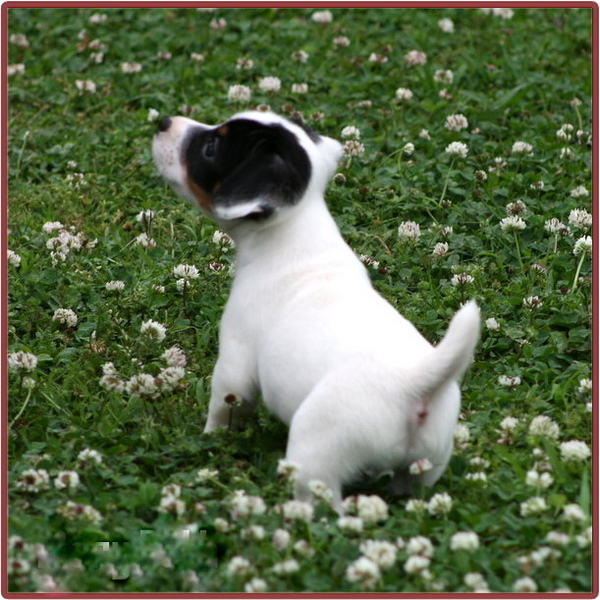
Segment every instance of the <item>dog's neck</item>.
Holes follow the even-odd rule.
[[[236,271],[255,263],[264,265],[270,262],[280,262],[290,257],[301,258],[317,257],[325,253],[337,253],[345,258],[350,256],[356,261],[354,254],[343,239],[338,228],[325,203],[322,194],[312,194],[302,199],[301,203],[269,218],[266,222],[241,222],[230,228],[228,232],[236,243]]]

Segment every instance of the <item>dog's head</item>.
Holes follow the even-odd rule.
[[[327,182],[332,175],[342,152],[341,146],[337,141],[317,134],[300,124],[271,113],[249,111],[238,114],[222,125],[208,126],[184,117],[164,117],[160,122],[153,144],[153,157],[159,172],[178,193],[198,206],[209,216],[222,224],[265,220],[287,208],[297,205],[303,198],[315,193],[321,195]]]

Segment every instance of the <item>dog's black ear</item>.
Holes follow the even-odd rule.
[[[219,160],[223,175],[214,192],[212,206],[214,212],[217,217],[228,220],[241,219],[265,219],[281,208],[295,204],[300,200],[308,184],[311,174],[311,165],[307,154],[298,141],[295,135],[280,124],[264,124],[249,120],[238,119],[226,124]]]

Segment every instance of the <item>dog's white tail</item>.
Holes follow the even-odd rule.
[[[420,397],[431,397],[439,387],[450,381],[460,381],[471,361],[475,347],[479,337],[480,321],[480,312],[476,302],[472,300],[460,309],[454,316],[444,337],[434,350],[432,354],[425,359],[415,369],[416,380],[414,384]]]

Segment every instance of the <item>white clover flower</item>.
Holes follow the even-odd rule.
[[[75,80],[75,84],[78,90],[88,92],[92,94],[96,93],[97,87],[94,81],[88,80]]]
[[[455,443],[459,448],[463,448],[467,446],[470,440],[470,431],[468,427],[464,424],[458,423],[454,431],[453,438]]]
[[[575,537],[575,541],[580,548],[585,548],[591,546],[593,540],[592,531],[592,527],[590,526],[580,534]]]
[[[143,67],[140,63],[130,62],[122,62],[121,65],[121,71],[126,74],[140,73]]]
[[[563,519],[569,522],[580,522],[586,520],[586,516],[582,508],[577,504],[571,503],[573,504],[568,504],[563,507]]]
[[[234,494],[230,502],[232,510],[231,513],[232,518],[236,519],[265,514],[266,511],[266,504],[261,496],[256,496],[248,495],[242,490],[237,490]]]
[[[7,254],[8,262],[11,266],[18,267],[20,266],[21,260],[21,256],[13,251],[9,250],[7,250]]]
[[[155,379],[155,382],[163,392],[169,392],[174,390],[185,376],[185,371],[183,367],[172,366],[161,370]]]
[[[388,519],[388,506],[386,502],[378,496],[374,495],[369,496],[363,495],[359,495],[356,504],[358,516],[366,523],[375,523]]]
[[[281,562],[274,565],[270,568],[274,573],[282,575],[291,574],[298,572],[300,568],[298,561],[292,558]]]
[[[333,15],[332,15],[331,11],[327,10],[315,11],[311,16],[311,20],[316,23],[324,24],[331,23],[333,19]]]
[[[524,299],[523,300],[523,305],[525,308],[534,309],[540,308],[543,304],[543,303],[539,298],[538,296],[531,296]]]
[[[242,539],[249,540],[254,540],[259,541],[265,539],[265,528],[260,525],[252,525],[241,530],[241,535]]]
[[[421,475],[433,469],[433,466],[430,460],[425,458],[415,461],[409,465],[409,473],[412,475]]]
[[[544,229],[550,233],[562,233],[569,230],[559,219],[555,218],[550,219],[545,221]]]
[[[511,153],[515,155],[522,156],[529,156],[533,155],[533,149],[532,145],[522,141],[516,141],[513,145],[511,149]]]
[[[404,565],[404,570],[409,574],[421,574],[428,569],[430,563],[430,559],[424,556],[413,554],[407,560]]]
[[[364,528],[364,524],[362,518],[353,516],[345,516],[337,519],[337,526],[342,530],[349,531],[355,533],[361,533]]]
[[[199,483],[205,483],[212,480],[216,479],[220,471],[208,468],[203,468],[197,472],[195,481]]]
[[[190,55],[190,59],[195,61],[198,62],[204,62],[206,57],[202,54],[194,52],[193,51]],[[231,87],[229,89],[231,93]],[[247,87],[248,91],[250,90]],[[233,87],[235,87],[236,86],[231,86]],[[244,87],[246,86],[241,86]]]
[[[464,129],[468,128],[469,124],[467,119],[464,115],[460,114],[449,115],[446,119],[445,126],[447,130],[459,132]]]
[[[272,92],[272,93],[279,92],[281,88],[281,80],[277,77],[273,77],[264,77],[259,80],[258,85],[260,90],[267,93]]]
[[[466,586],[470,588],[476,593],[484,593],[489,592],[489,588],[486,580],[482,574],[474,572],[469,572],[464,577],[464,582]]]
[[[546,472],[540,473],[535,470],[529,470],[526,475],[526,484],[532,487],[539,489],[544,489],[550,487],[554,481],[554,479],[551,474]]]
[[[307,62],[309,57],[308,53],[303,50],[299,50],[292,53],[291,58],[295,61],[303,64]]]
[[[560,444],[559,448],[561,453],[562,460],[569,462],[580,462],[585,461],[591,457],[591,451],[589,447],[584,441],[572,440]]]
[[[200,273],[198,269],[194,265],[180,264],[173,268],[172,273],[173,276],[179,279],[180,278],[187,280],[191,280],[199,278]]]
[[[161,356],[161,359],[165,360],[165,361],[169,367],[185,367],[187,363],[187,360],[184,352],[177,346],[173,346],[165,351]]]
[[[367,540],[360,544],[360,550],[363,554],[365,556],[374,562],[380,568],[385,569],[394,565],[397,553],[397,549],[395,545],[389,542],[380,540]]]
[[[312,519],[314,511],[313,507],[310,503],[297,500],[290,500],[282,505],[283,515],[285,519],[290,520],[310,521]]]
[[[465,273],[460,273],[453,275],[450,281],[452,285],[456,287],[459,286],[465,286],[474,283],[474,279],[472,276]]]
[[[261,594],[266,592],[268,588],[267,584],[264,580],[260,578],[254,577],[248,582],[244,585],[244,591],[247,593]]]
[[[280,528],[274,531],[272,538],[272,543],[275,548],[280,551],[285,550],[288,546],[291,540],[291,536],[289,532],[284,529]]]
[[[479,538],[476,533],[469,531],[459,531],[452,535],[450,542],[450,546],[451,550],[463,550],[471,552],[479,549]]]
[[[30,377],[23,377],[21,382],[24,389],[30,390],[34,389],[37,384],[36,380]]]
[[[348,37],[344,36],[338,36],[333,39],[333,44],[337,47],[346,47],[350,45],[350,41]]]
[[[37,356],[21,351],[8,354],[8,370],[12,372],[32,372],[37,367],[38,361]]]
[[[358,156],[362,156],[365,152],[365,148],[364,144],[356,140],[347,140],[344,144],[343,149],[344,155],[349,157]]]
[[[230,525],[225,519],[221,518],[214,518],[216,519],[212,522],[216,530],[221,533],[225,533],[229,531],[230,527]]]
[[[64,225],[61,222],[55,221],[53,222],[47,222],[42,225],[42,230],[45,234],[49,235],[57,231],[60,231],[66,229]]]
[[[578,393],[582,394],[591,392],[593,383],[592,384],[592,379],[585,378],[580,380],[577,390]]]
[[[119,280],[111,280],[105,284],[105,289],[108,291],[123,291],[125,287],[125,283],[123,281]]]
[[[472,482],[479,483],[487,483],[487,476],[485,472],[475,472],[473,473],[468,473],[465,475],[465,479]]]
[[[496,319],[492,317],[486,319],[485,324],[486,328],[491,331],[497,331],[500,329],[500,325]]]
[[[413,93],[410,89],[401,87],[396,90],[395,95],[398,100],[403,101],[408,101],[412,99],[413,97]]]
[[[578,229],[588,229],[592,227],[593,222],[593,218],[591,214],[584,209],[573,209],[570,213],[568,219],[569,224]]]
[[[404,57],[405,62],[410,66],[420,66],[426,64],[427,60],[427,55],[423,52],[418,51],[416,50],[412,50],[407,53]]]
[[[18,63],[16,64],[8,65],[7,68],[7,74],[9,77],[15,75],[20,74],[24,74],[25,72],[25,65],[22,63]]]
[[[453,142],[446,147],[445,152],[449,154],[453,157],[466,158],[468,154],[468,147],[466,143],[455,141],[457,142]]]
[[[151,122],[157,120],[160,114],[156,109],[151,108],[148,110],[147,121]]]
[[[217,245],[235,247],[235,242],[231,237],[225,233],[218,230],[213,233],[212,242]]]
[[[165,339],[166,335],[166,327],[160,323],[151,319],[142,323],[140,330],[141,333],[149,338],[153,341],[159,343]]]
[[[445,256],[448,252],[449,248],[449,244],[446,242],[441,242],[436,244],[432,252],[432,255],[435,256],[440,257]]]
[[[347,126],[342,129],[341,133],[341,137],[345,139],[354,139],[359,140],[361,135],[360,131],[357,127],[353,126]]]
[[[164,514],[169,514],[180,517],[184,514],[186,509],[185,502],[178,497],[173,495],[168,494],[162,496],[159,504],[158,511]]]
[[[49,488],[50,482],[50,477],[48,473],[45,469],[28,469],[22,472],[16,484],[17,488],[24,491],[38,493]]]
[[[377,261],[371,257],[363,254],[359,255],[359,259],[362,263],[375,269],[378,269],[380,265],[379,261]]]
[[[409,156],[413,154],[415,150],[415,147],[413,143],[409,142],[403,146],[402,151],[405,154]]]
[[[375,586],[381,577],[381,573],[378,565],[368,557],[362,556],[347,567],[345,576],[348,581],[352,583],[359,583],[362,588],[371,588]]]
[[[80,479],[78,473],[74,471],[60,471],[54,481],[55,487],[59,490],[69,489],[70,490],[76,489],[80,484]]]
[[[571,539],[569,535],[561,532],[555,531],[550,531],[546,536],[545,541],[549,543],[556,546],[565,546],[569,544]]]
[[[435,515],[443,515],[447,514],[451,511],[453,504],[453,500],[447,493],[443,492],[434,495],[429,501],[427,508],[430,514]]]
[[[521,516],[526,517],[538,514],[548,509],[548,507],[544,498],[542,497],[532,497],[525,501],[520,504],[520,512]]]
[[[406,512],[419,514],[424,513],[427,509],[427,503],[423,500],[415,499],[408,500],[405,508]]]
[[[281,459],[278,461],[277,474],[280,476],[289,481],[294,481],[300,468],[299,464],[294,462],[287,459]]]
[[[449,70],[436,70],[433,77],[435,83],[447,85],[452,84],[454,76],[453,71]]]
[[[239,556],[234,556],[229,562],[227,566],[227,575],[230,577],[234,577],[243,576],[249,574],[252,570],[252,565],[249,560],[243,557]]]
[[[403,222],[399,225],[398,230],[398,235],[401,241],[414,242],[418,240],[421,234],[420,227],[417,223],[412,221]]]
[[[571,190],[570,195],[571,197],[576,198],[583,198],[589,196],[589,192],[585,186],[584,185],[580,185],[575,188]]]
[[[330,502],[333,498],[333,493],[330,487],[321,481],[317,480],[310,480],[308,486],[311,493],[314,498],[322,500],[325,502]]]
[[[55,310],[53,315],[52,320],[71,328],[76,326],[78,321],[78,317],[74,311],[70,309],[59,308]]]
[[[234,102],[248,102],[251,97],[251,91],[249,87],[244,85],[231,85],[228,90],[228,100]]]
[[[25,34],[11,34],[9,38],[10,43],[15,45],[21,48],[27,48],[31,46]]]
[[[159,390],[156,384],[155,377],[149,374],[141,373],[130,378],[124,385],[125,390],[131,397],[155,397],[159,394]]]
[[[558,424],[549,417],[545,415],[541,415],[533,418],[529,427],[529,434],[534,436],[547,437],[551,439],[558,439],[560,432]]]
[[[526,223],[520,216],[512,215],[504,218],[500,222],[500,227],[502,231],[507,232],[511,232],[526,229]]]
[[[438,26],[442,32],[447,33],[453,33],[454,31],[454,25],[453,21],[449,18],[443,18],[438,21]]]
[[[102,455],[98,451],[88,448],[86,448],[80,452],[77,457],[77,461],[83,466],[91,464],[100,465],[103,461]]]
[[[143,246],[141,247],[145,248],[153,248],[157,245],[155,240],[149,236],[144,232],[137,236],[134,241],[135,245]]]
[[[513,591],[521,593],[526,592],[532,592],[530,593],[536,592],[538,588],[536,583],[531,577],[527,576],[519,579],[514,583],[513,587]]]
[[[430,539],[424,536],[415,536],[410,539],[406,547],[406,551],[411,555],[418,555],[430,558],[434,555],[434,547]]]
[[[304,94],[308,93],[308,84],[304,83],[293,83],[291,87],[291,92],[295,94]]]
[[[573,249],[573,253],[575,256],[591,254],[593,246],[592,244],[592,240],[591,236],[583,236],[576,241]]]

